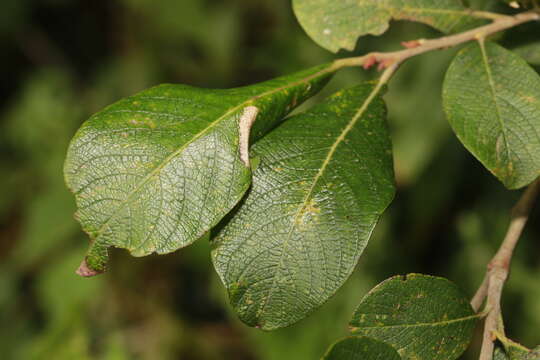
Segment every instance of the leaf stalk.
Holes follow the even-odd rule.
[[[493,356],[495,335],[498,332],[504,335],[504,328],[501,316],[501,298],[504,285],[508,277],[510,265],[515,248],[521,235],[535,201],[540,193],[540,177],[530,185],[523,194],[512,210],[510,223],[504,239],[495,255],[487,265],[487,271],[484,279],[480,287],[470,303],[476,311],[486,298],[486,307],[487,315],[485,320],[484,327],[482,346],[479,360],[491,360]]]
[[[483,39],[494,34],[517,26],[528,22],[540,20],[540,14],[536,11],[527,11],[512,16],[502,15],[489,17],[494,21],[489,24],[463,32],[456,34],[434,39],[421,39],[414,41],[415,46],[410,46],[411,42],[406,42],[405,49],[389,52],[372,52],[362,56],[346,58],[335,60],[332,67],[337,71],[342,68],[360,66],[368,68],[375,64],[379,63],[379,69],[387,68],[392,65],[399,64],[412,57],[436,50],[451,48],[464,43],[471,41]]]

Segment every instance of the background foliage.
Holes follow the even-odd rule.
[[[211,267],[208,242],[203,241],[172,255],[133,259],[122,251],[113,252],[109,273],[94,279],[82,279],[73,274],[88,244],[72,215],[76,208],[61,175],[68,141],[82,121],[107,104],[158,83],[183,83],[204,87],[225,88],[253,83],[328,61],[334,57],[313,43],[296,23],[288,0],[159,0],[73,1],[65,0],[3,0],[0,18],[2,76],[0,106],[0,347],[4,359],[316,359],[323,355],[327,346],[347,334],[346,325],[361,297],[374,285],[395,274],[418,272],[448,277],[471,296],[484,274],[484,268],[505,233],[509,210],[519,193],[507,191],[458,143],[442,113],[440,95],[444,71],[458,48],[424,55],[407,62],[390,83],[388,94],[389,118],[394,145],[398,190],[396,199],[384,215],[355,273],[338,294],[309,318],[289,328],[267,333],[241,325],[227,304],[225,292]],[[503,300],[508,336],[531,346],[540,343],[540,256],[540,207],[536,208],[519,247]],[[399,41],[437,36],[437,32],[419,24],[395,22],[387,35],[367,38],[355,53],[399,48]],[[337,75],[321,96],[378,74],[353,68]],[[529,35],[540,32],[538,23],[507,32],[501,42],[509,49],[527,43]],[[477,1],[490,7],[489,1]]]

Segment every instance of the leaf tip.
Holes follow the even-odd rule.
[[[86,259],[86,257],[81,263],[79,267],[76,271],[76,274],[83,277],[91,277],[96,276],[101,274],[105,271],[103,270],[96,270],[90,267]]]

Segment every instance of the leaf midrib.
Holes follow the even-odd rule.
[[[501,112],[496,96],[495,87],[495,83],[493,78],[486,51],[485,47],[485,43],[482,39],[479,44],[481,51],[482,59],[485,69],[488,80],[491,95],[494,103],[497,116],[496,115],[497,120],[501,127],[501,131],[505,145],[506,154],[507,158],[509,164],[512,164],[512,160],[510,156],[510,150],[506,132],[505,124],[502,118]]]
[[[126,197],[107,220],[106,220],[94,234],[94,242],[98,239],[109,224],[130,201],[133,196],[155,176],[174,158],[184,150],[188,146],[195,141],[202,137],[220,122],[224,119],[238,111],[244,107],[254,103],[257,100],[281,91],[288,88],[296,86],[309,81],[322,75],[337,70],[337,67],[333,65],[329,65],[329,66],[313,74],[293,83],[279,87],[275,89],[267,91],[261,94],[253,96],[227,111],[198,133],[192,137],[192,139],[185,143],[179,148],[167,156],[160,164],[150,171]]]
[[[345,138],[365,112],[371,103],[376,97],[384,85],[379,81],[377,84],[368,96],[360,108],[355,114],[351,120],[343,130],[331,147],[319,170],[313,179],[313,181],[291,223],[291,227],[283,243],[280,258],[277,269],[274,274],[270,289],[264,303],[261,307],[256,316],[258,320],[269,302],[273,292],[276,288],[277,274],[283,266],[284,255],[287,247],[297,223],[298,217],[302,214],[308,203],[318,182],[324,173],[330,162],[338,146]]]
[[[479,318],[481,317],[481,314],[475,314],[468,316],[450,320],[427,323],[405,324],[394,325],[370,326],[354,326],[350,328],[351,332],[358,332],[362,329],[369,329],[367,330],[376,329],[401,328],[429,327],[443,326],[452,324],[454,323],[463,322]]]

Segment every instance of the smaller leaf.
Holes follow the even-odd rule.
[[[531,350],[520,344],[504,336],[503,334],[497,333],[497,337],[504,349],[504,354],[507,358],[502,358],[500,359],[517,360],[540,360],[540,346],[532,350]]]
[[[515,189],[528,185],[540,175],[540,76],[519,56],[493,43],[487,42],[472,43],[458,53],[449,68],[444,81],[443,98],[444,108],[451,126],[459,139],[472,154],[509,189]]]
[[[527,44],[514,49],[512,50],[526,60],[529,64],[540,66],[540,41],[535,43]]]
[[[349,337],[334,343],[322,359],[323,360],[401,360],[401,358],[394,348],[387,344],[367,337]]]
[[[495,348],[493,355],[493,360],[510,360],[508,356],[504,350],[501,346],[497,345]]]
[[[412,274],[405,276],[395,276],[383,282],[370,291],[362,300],[356,311],[350,324],[352,333],[373,338],[387,343],[393,346],[404,359],[427,360],[448,360],[457,359],[467,347],[472,337],[476,322],[480,315],[475,314],[465,297],[455,285],[446,279],[418,274]]]
[[[462,30],[478,22],[478,14],[464,7],[459,0],[417,0],[411,1],[395,0],[293,0],[294,11],[301,25],[312,39],[325,48],[335,53],[341,48],[353,51],[358,37],[369,34],[380,35],[388,29],[390,20],[405,20],[419,22],[429,25],[443,32],[448,33]]]

